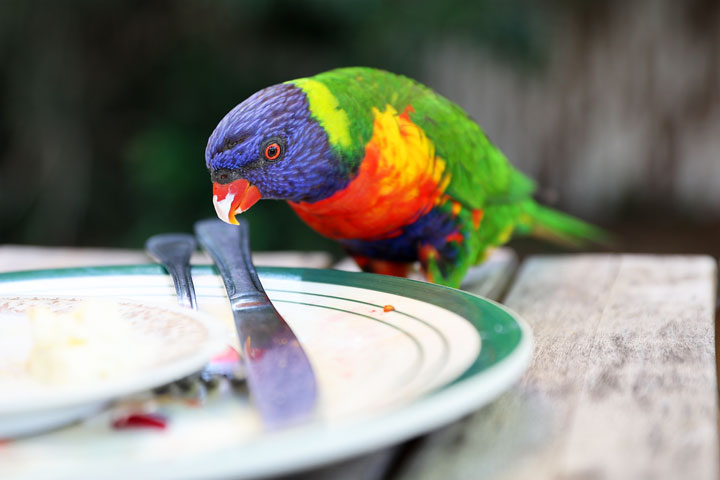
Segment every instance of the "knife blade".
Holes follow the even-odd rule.
[[[200,244],[213,259],[223,280],[232,311],[235,325],[245,364],[246,378],[251,397],[267,428],[276,429],[310,420],[314,416],[317,400],[317,389],[316,380],[309,360],[293,331],[277,311],[266,294],[251,260],[248,223],[243,219],[239,219],[240,225],[229,225],[214,218],[195,222],[195,234]]]

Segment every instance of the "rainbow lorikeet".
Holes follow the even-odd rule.
[[[214,205],[221,220],[236,224],[235,215],[245,211],[261,198],[286,200],[303,221],[321,234],[337,240],[365,271],[403,276],[411,264],[419,260],[429,280],[457,288],[469,267],[483,260],[491,248],[507,241],[514,232],[535,234],[579,243],[603,235],[599,229],[538,204],[531,197],[536,185],[512,166],[501,152],[490,142],[479,126],[459,106],[412,79],[376,69],[359,67],[338,69],[264,88],[235,107],[222,119],[208,141],[205,160],[213,181]]]

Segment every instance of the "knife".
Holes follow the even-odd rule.
[[[267,428],[276,429],[304,422],[313,418],[317,401],[317,388],[315,376],[308,358],[295,335],[268,298],[251,261],[248,223],[243,219],[239,219],[239,225],[230,225],[215,219],[197,221],[194,226],[196,237],[201,245],[213,259],[223,280],[231,306],[235,325],[245,364],[246,378],[251,397]]]

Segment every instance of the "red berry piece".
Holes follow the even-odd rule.
[[[167,425],[167,420],[164,416],[157,414],[149,414],[138,413],[132,414],[117,419],[112,423],[113,428],[119,430],[137,428],[144,428],[165,429]]]

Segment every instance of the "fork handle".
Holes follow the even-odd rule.
[[[155,260],[163,265],[171,276],[176,290],[179,304],[184,307],[197,310],[197,304],[194,286],[192,279],[190,265],[190,257],[197,247],[196,243],[192,235],[179,233],[157,234],[146,241],[146,250]]]

